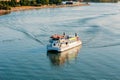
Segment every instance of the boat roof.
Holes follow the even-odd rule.
[[[55,34],[53,35],[49,38],[56,39],[60,39],[64,38],[64,35]]]
[[[76,39],[75,36],[71,35],[65,35],[55,34],[50,37],[51,38],[54,40],[65,39],[73,40]]]

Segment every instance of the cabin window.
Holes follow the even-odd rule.
[[[66,46],[68,43],[69,42],[66,42]]]

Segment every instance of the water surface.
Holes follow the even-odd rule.
[[[120,7],[118,4],[112,3],[91,3],[91,5],[89,6],[76,7],[54,8],[43,9],[23,11],[13,12],[7,15],[0,16],[0,80],[120,80],[120,57],[119,59],[120,53]],[[61,35],[64,31],[68,34],[73,34],[77,32],[83,42],[83,44],[81,48],[77,52],[73,50],[68,52],[64,53],[66,55],[52,54],[47,53],[46,48],[50,36],[55,33],[60,33]]]

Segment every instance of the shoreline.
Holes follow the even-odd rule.
[[[22,11],[27,10],[38,9],[51,8],[56,8],[69,7],[82,6],[88,6],[90,4],[80,3],[79,4],[65,5],[49,5],[35,6],[25,6],[15,7],[11,7],[11,10],[0,10],[0,16],[6,14],[10,13],[11,12]]]

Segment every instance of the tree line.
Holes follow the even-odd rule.
[[[58,5],[61,4],[62,0],[20,0],[18,3],[17,0],[11,0],[9,1],[0,1],[0,9],[4,9],[7,10],[11,8],[9,7],[23,6],[37,6],[46,5],[50,4],[50,5],[54,4]]]
[[[107,2],[111,3],[115,3],[119,0],[84,0],[84,2],[98,2],[107,3],[105,2],[109,3]]]

